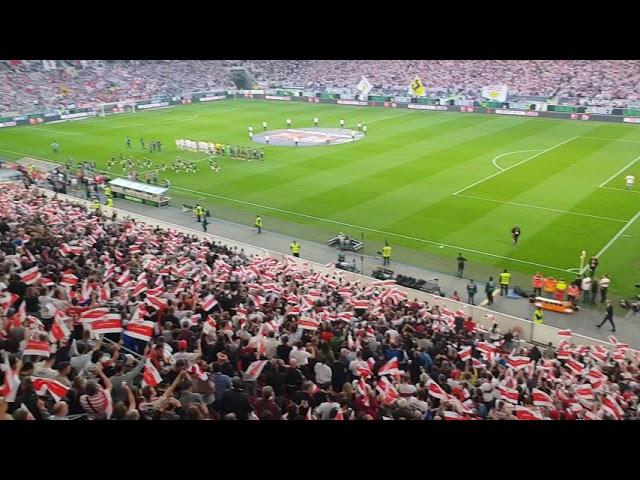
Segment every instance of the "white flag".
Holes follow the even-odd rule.
[[[356,87],[357,89],[360,93],[360,98],[366,100],[369,93],[373,88],[373,87],[367,79],[363,76],[362,76],[360,81],[357,85]]]
[[[488,99],[500,102],[505,102],[507,98],[508,89],[506,85],[495,85],[491,86],[487,86],[482,88],[482,96]]]

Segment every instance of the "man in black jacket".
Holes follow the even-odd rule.
[[[607,321],[611,322],[612,327],[611,332],[615,332],[616,330],[615,325],[613,321],[613,308],[611,300],[607,300],[606,303],[607,306],[605,312],[605,316],[601,323],[597,325],[595,325],[599,328],[601,328],[603,324]]]
[[[243,381],[239,378],[235,377],[232,381],[232,388],[224,392],[221,403],[221,408],[224,416],[230,413],[235,413],[237,420],[248,420],[250,414],[253,410],[248,396],[243,389]]]

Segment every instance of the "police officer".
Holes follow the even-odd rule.
[[[296,240],[293,240],[290,246],[291,251],[293,256],[296,257],[300,257],[300,252],[301,248],[300,244],[297,243]]]
[[[508,290],[510,282],[511,277],[511,273],[509,273],[507,269],[503,269],[505,270],[500,274],[500,295],[503,296],[507,294],[508,294]]]
[[[537,307],[534,313],[533,318],[533,322],[536,324],[543,324],[543,319],[544,315],[541,307]]]
[[[105,206],[110,208],[114,207],[114,203],[112,198],[108,196],[105,202]]]
[[[493,305],[493,292],[495,289],[495,284],[493,281],[493,277],[489,277],[489,279],[485,286],[485,291],[487,299],[489,305]]]
[[[385,241],[385,244],[382,250],[383,261],[383,265],[389,265],[392,251],[392,247],[389,245],[387,241]]]
[[[111,186],[106,185],[104,189],[104,193],[106,197],[111,197],[112,195],[112,191],[110,187]]]
[[[257,229],[257,233],[260,234],[262,229],[263,223],[263,222],[260,215],[257,215],[255,222],[255,226]]]
[[[92,207],[94,210],[96,214],[100,212],[100,204],[97,198],[95,197],[94,197],[92,205]]]

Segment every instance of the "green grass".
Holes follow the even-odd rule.
[[[311,127],[314,115],[320,117],[320,126],[336,126],[342,117],[350,127],[361,121],[370,127],[365,139],[342,145],[301,148],[267,146],[265,163],[220,158],[222,173],[215,174],[201,161],[199,174],[167,174],[175,188],[171,192],[176,200],[198,200],[212,209],[215,216],[251,224],[258,212],[264,217],[265,227],[295,237],[323,242],[339,230],[356,237],[364,233],[367,253],[377,252],[386,238],[394,248],[394,259],[451,273],[455,268],[454,258],[460,251],[470,260],[467,272],[482,281],[508,267],[518,283],[525,286],[534,272],[572,279],[582,248],[590,255],[602,252],[600,273],[608,272],[612,278],[612,294],[632,296],[638,281],[640,221],[629,223],[640,211],[640,190],[625,192],[623,178],[630,170],[640,179],[640,161],[625,169],[640,153],[640,128],[630,125],[495,116],[249,100],[232,100],[73,122],[2,129],[0,133],[0,154],[11,157],[28,156],[64,161],[69,154],[76,160],[94,160],[103,169],[112,154],[126,153],[124,136],[132,137],[134,155],[142,156],[138,138],[162,140],[165,151],[149,155],[155,162],[171,162],[177,154],[175,138],[189,138],[248,145],[247,128],[251,124],[258,132],[264,119],[271,129],[284,128],[285,117],[293,118],[294,127]],[[511,245],[510,228],[517,223],[524,232],[516,248]],[[56,140],[61,146],[61,154],[53,155],[49,145]],[[182,154],[190,159],[205,159],[203,154]],[[124,174],[118,165],[112,173]]]

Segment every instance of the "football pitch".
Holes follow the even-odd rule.
[[[161,172],[160,179],[170,178],[175,204],[197,201],[212,210],[212,216],[252,225],[256,214],[263,216],[264,228],[296,238],[324,242],[340,231],[355,238],[365,237],[366,254],[376,254],[386,238],[394,249],[392,259],[450,273],[455,271],[455,257],[461,252],[469,261],[465,275],[483,281],[507,268],[514,273],[514,284],[529,287],[530,276],[537,272],[572,281],[578,269],[580,250],[601,257],[597,276],[608,272],[612,279],[611,292],[618,296],[636,295],[634,284],[640,282],[640,187],[627,192],[623,178],[630,172],[640,180],[640,127],[631,125],[505,116],[250,100],[230,100],[61,123],[0,129],[0,156],[7,158],[31,157],[64,163],[69,155],[77,161],[95,161],[102,170],[112,155],[148,156],[156,164],[171,164],[178,154],[199,164],[198,173]],[[248,138],[248,126],[261,133],[263,120],[268,122],[268,130],[285,129],[285,118],[292,118],[292,128],[311,128],[313,116],[320,119],[319,127],[339,127],[340,118],[353,130],[358,122],[368,125],[367,136],[353,142],[302,148],[254,144]],[[181,138],[264,148],[265,162],[218,157],[221,172],[211,172],[204,153],[178,152],[174,143]],[[146,153],[140,146],[139,139],[163,141],[161,153]],[[510,229],[519,224],[523,233],[517,246],[512,245]],[[117,161],[110,173],[127,177]],[[60,143],[60,154],[52,154],[51,142]],[[131,136],[133,149],[125,148],[125,136]]]

